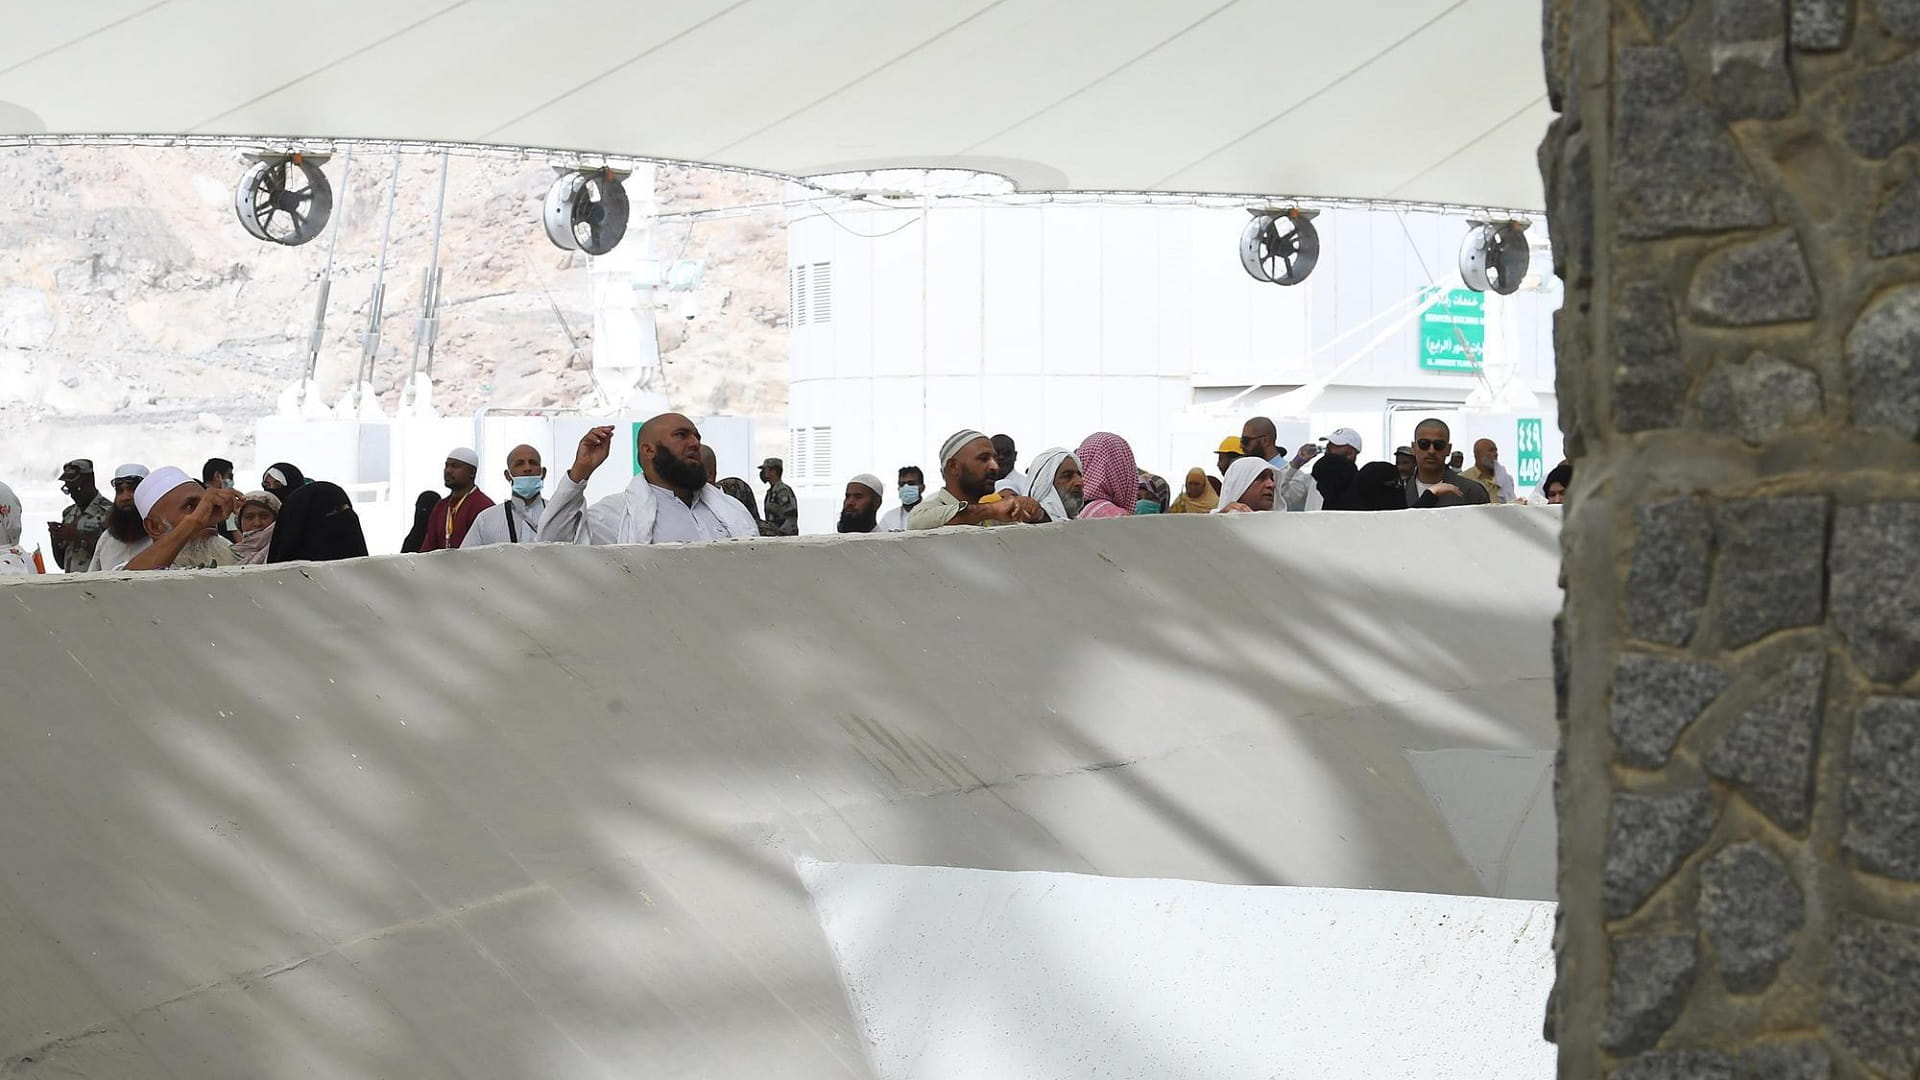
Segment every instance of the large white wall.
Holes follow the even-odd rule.
[[[110,1080],[260,1080],[391,1077],[452,1080],[651,1076],[808,1080],[868,1075],[828,938],[793,868],[796,858],[1550,900],[1555,876],[1550,620],[1558,605],[1558,509],[1499,508],[1390,513],[1176,517],[883,536],[612,548],[538,544],[241,570],[0,580],[0,837],[8,861],[0,901],[0,1056],[10,1076]],[[1475,945],[1426,934],[1392,941],[1392,957],[1472,971]],[[1113,1021],[1137,1020],[1156,1062],[1183,1052],[1179,1028],[1153,1023],[1155,1000],[1128,996]],[[1498,1029],[1538,1037],[1538,1000]],[[1476,587],[1434,588],[1435,566]],[[1133,924],[1143,936],[1166,931],[1164,917]]]
[[[917,462],[932,471],[938,442],[963,426],[1014,434],[1026,461],[1046,445],[1074,445],[1092,430],[1113,430],[1128,437],[1144,467],[1170,475],[1212,460],[1203,451],[1285,390],[1332,375],[1330,390],[1300,417],[1310,427],[1353,426],[1370,439],[1369,454],[1390,435],[1386,407],[1393,402],[1463,403],[1481,382],[1470,374],[1421,370],[1412,298],[1427,284],[1454,276],[1465,216],[1340,208],[1317,218],[1324,252],[1310,280],[1290,289],[1255,282],[1241,270],[1236,247],[1249,215],[1239,208],[1068,201],[1028,205],[949,199],[902,208],[842,201],[796,207],[789,228],[789,276],[805,267],[808,288],[794,299],[788,424],[796,431],[831,428],[832,451],[788,472],[802,500],[803,530],[830,530],[846,477],[870,469],[890,481],[897,466]],[[1560,299],[1548,275],[1549,291],[1488,298],[1488,366],[1513,368],[1517,392],[1554,427],[1551,313]],[[1262,387],[1196,424],[1194,406],[1224,402],[1250,387]],[[831,265],[831,285],[823,287],[812,276],[819,265]],[[831,304],[828,319],[816,317],[821,299]]]

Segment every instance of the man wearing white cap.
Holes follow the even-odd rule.
[[[443,480],[450,493],[438,502],[429,513],[426,532],[420,549],[421,553],[460,547],[482,511],[494,505],[493,501],[476,487],[479,457],[472,448],[458,447],[449,452],[444,465]]]
[[[133,498],[138,486],[149,474],[149,470],[140,464],[123,464],[112,473],[113,507],[87,570],[96,572],[124,567],[132,558],[152,543]]]
[[[949,525],[995,525],[1043,522],[1047,516],[1038,503],[1029,497],[1010,493],[995,493],[1000,471],[992,442],[984,433],[969,429],[954,433],[942,446],[940,460],[945,487],[916,506],[908,516],[911,530],[931,529]]]
[[[855,476],[848,483],[845,490],[842,510],[837,527],[838,533],[870,533],[878,531],[879,510],[885,495],[885,484],[872,474],[863,473]]]
[[[600,545],[669,543],[759,537],[759,525],[742,502],[708,480],[698,426],[682,414],[670,413],[653,417],[642,425],[637,438],[642,471],[620,492],[587,506],[584,490],[592,474],[610,457],[614,432],[612,425],[590,429],[578,445],[574,464],[558,477],[541,529],[541,541]]]
[[[216,528],[239,508],[241,493],[232,489],[209,489],[177,467],[166,466],[154,470],[135,488],[134,501],[152,543],[122,565],[109,568],[129,570],[200,569],[238,565],[239,561],[228,541],[218,535]]]
[[[1323,508],[1324,500],[1311,471],[1304,466],[1321,452],[1317,446],[1310,443],[1300,449],[1292,460],[1279,474],[1279,498],[1289,509],[1318,510]],[[1356,465],[1362,449],[1362,438],[1354,429],[1343,427],[1335,430],[1324,440],[1326,444],[1325,453],[1329,456],[1339,456]]]

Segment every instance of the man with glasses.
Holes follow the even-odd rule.
[[[146,530],[144,522],[136,507],[135,494],[138,486],[150,473],[143,465],[129,463],[119,466],[114,472],[110,482],[113,492],[113,506],[92,558],[86,569],[91,572],[118,569],[150,545],[151,539]]]
[[[1448,456],[1451,446],[1449,425],[1436,418],[1428,418],[1417,426],[1412,447],[1415,457],[1415,473],[1405,484],[1408,507],[1426,508],[1471,505],[1488,505],[1491,501],[1485,486],[1464,477],[1449,465]]]

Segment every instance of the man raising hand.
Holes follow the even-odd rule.
[[[581,438],[573,465],[559,479],[539,530],[543,542],[573,542],[597,545],[687,542],[759,536],[759,528],[743,505],[709,481],[698,427],[684,415],[668,412],[643,423],[638,436],[641,471],[623,491],[586,506],[585,487],[592,474],[609,459],[615,429],[611,425],[592,428]]]

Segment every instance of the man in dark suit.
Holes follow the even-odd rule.
[[[1424,508],[1490,504],[1486,486],[1468,479],[1449,466],[1448,457],[1451,446],[1449,425],[1436,418],[1428,418],[1417,426],[1413,445],[1416,467],[1414,475],[1406,480],[1405,487],[1408,507]]]

